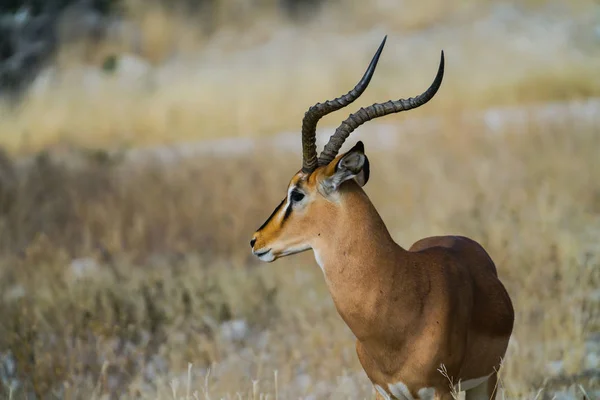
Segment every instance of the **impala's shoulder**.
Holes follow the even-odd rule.
[[[434,236],[425,238],[416,242],[409,248],[409,252],[419,255],[425,255],[439,259],[445,265],[450,264],[452,260],[461,265],[466,267],[477,275],[482,273],[487,276],[490,273],[497,277],[497,270],[494,262],[491,257],[481,244],[474,240],[464,236],[452,235],[446,236]]]

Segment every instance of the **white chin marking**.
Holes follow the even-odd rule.
[[[267,252],[256,256],[263,262],[271,262],[275,260],[278,256],[279,258],[299,253],[310,249],[310,246],[302,246],[304,247],[292,248],[287,249],[284,251],[279,253],[277,257],[274,254],[272,249]]]
[[[275,260],[275,257],[271,251],[268,252],[257,257],[262,261],[265,262],[271,262]]]

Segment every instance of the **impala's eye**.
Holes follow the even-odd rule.
[[[305,197],[304,193],[301,192],[296,190],[293,190],[290,196],[291,202],[299,202]]]

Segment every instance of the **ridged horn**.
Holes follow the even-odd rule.
[[[385,103],[377,103],[362,109],[351,115],[343,121],[330,138],[329,142],[325,146],[318,160],[318,166],[326,165],[332,161],[337,155],[344,142],[350,134],[359,126],[370,120],[390,114],[414,109],[423,105],[434,97],[442,83],[444,72],[444,53],[442,50],[439,67],[434,81],[426,91],[416,97],[407,99],[391,100]]]
[[[309,108],[303,119],[302,126],[302,137],[303,159],[302,172],[309,173],[315,170],[318,165],[316,146],[316,127],[319,120],[324,116],[330,113],[338,110],[348,105],[357,99],[366,89],[373,75],[384,46],[387,38],[387,34],[383,40],[371,61],[364,75],[355,87],[346,94],[333,100],[329,100],[324,103],[318,103]]]

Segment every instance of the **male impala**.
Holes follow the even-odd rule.
[[[449,378],[465,392],[467,399],[495,399],[498,369],[513,330],[514,312],[510,298],[498,277],[494,263],[482,246],[469,238],[458,236],[438,236],[421,239],[406,250],[395,243],[377,211],[362,188],[369,179],[369,162],[360,141],[344,155],[336,156],[344,141],[355,128],[374,118],[419,107],[434,97],[442,82],[444,67],[443,51],[437,75],[431,86],[417,97],[372,105],[350,115],[336,130],[318,158],[315,144],[316,124],[320,118],[349,104],[358,98],[368,86],[385,43],[385,37],[361,81],[349,93],[334,100],[316,104],[305,114],[302,127],[303,164],[301,170],[292,177],[284,199],[251,239],[252,252],[262,261],[271,262],[279,258],[311,249],[323,272],[337,311],[356,337],[356,350],[361,364],[375,387],[378,399],[451,399],[452,392]],[[448,377],[440,372],[442,364]]]

